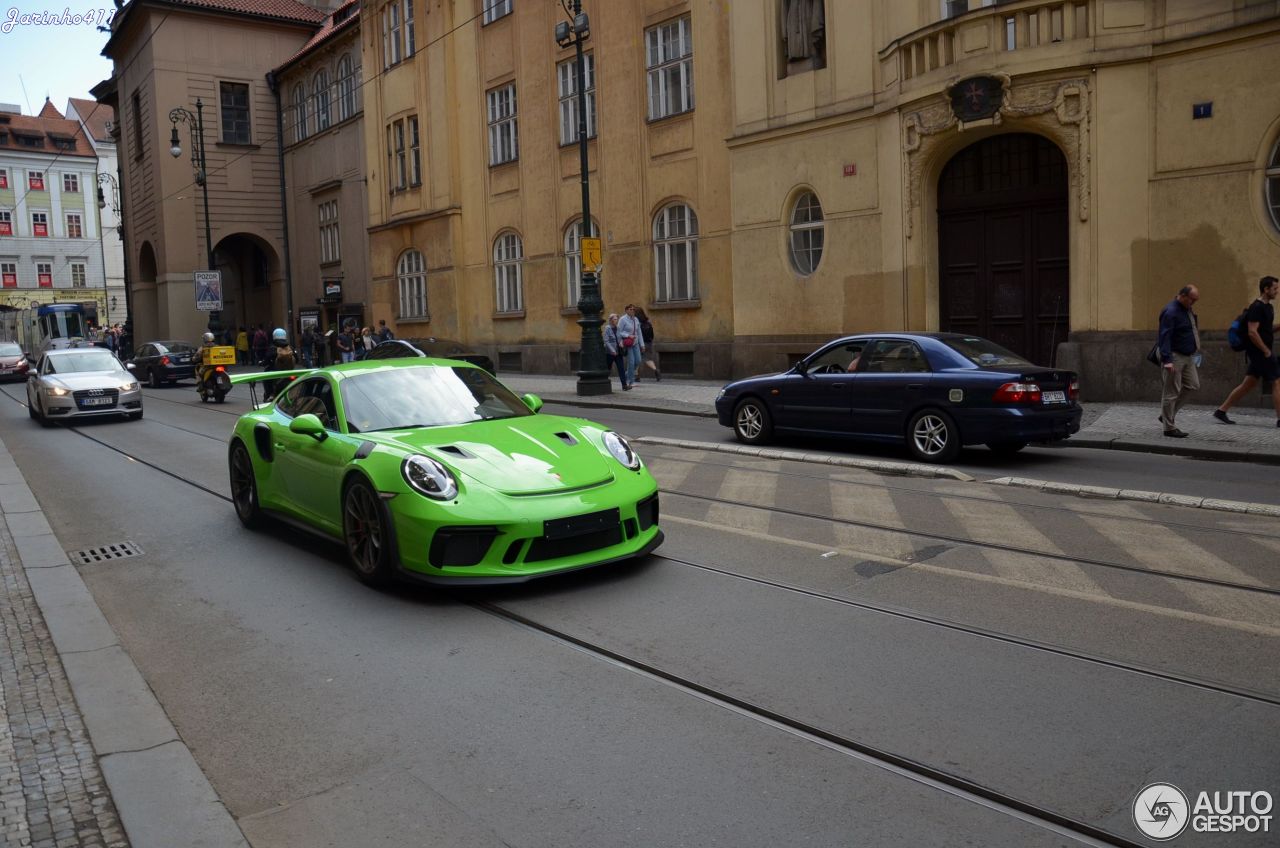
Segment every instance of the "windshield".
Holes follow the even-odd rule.
[[[973,337],[940,339],[943,343],[980,367],[1034,366],[1028,360],[983,338]]]
[[[120,370],[119,363],[112,354],[104,350],[83,350],[85,351],[59,355],[50,358],[48,373],[64,374],[85,372],[116,371]]]
[[[534,414],[523,402],[483,370],[471,367],[446,367],[423,365],[395,368],[351,375],[341,382],[342,401],[351,432],[367,432],[375,430],[456,425],[478,421],[518,417]]]
[[[6,344],[0,344],[0,356],[22,356],[23,353],[20,347],[16,344],[4,343]]]

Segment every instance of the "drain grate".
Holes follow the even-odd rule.
[[[141,555],[143,551],[133,542],[125,541],[104,546],[74,551],[67,553],[75,565],[85,565]]]

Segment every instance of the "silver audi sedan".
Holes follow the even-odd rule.
[[[106,349],[87,346],[46,350],[41,356],[35,371],[28,377],[27,397],[30,416],[45,426],[51,426],[60,419],[121,415],[131,420],[141,419],[143,413],[141,388],[136,378]]]

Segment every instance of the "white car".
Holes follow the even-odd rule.
[[[27,398],[30,416],[46,427],[61,419],[121,415],[131,420],[140,419],[143,415],[141,387],[136,378],[107,349],[85,346],[43,351],[34,373],[27,380]]]

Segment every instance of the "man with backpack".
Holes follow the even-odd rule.
[[[1280,294],[1280,280],[1273,276],[1263,276],[1259,282],[1259,296],[1247,309],[1241,319],[1247,366],[1246,376],[1241,384],[1234,389],[1213,415],[1219,422],[1226,424],[1236,424],[1227,414],[1230,408],[1251,392],[1260,380],[1270,381],[1273,404],[1277,418],[1277,427],[1280,427],[1280,371],[1274,349],[1274,310],[1273,303]]]

